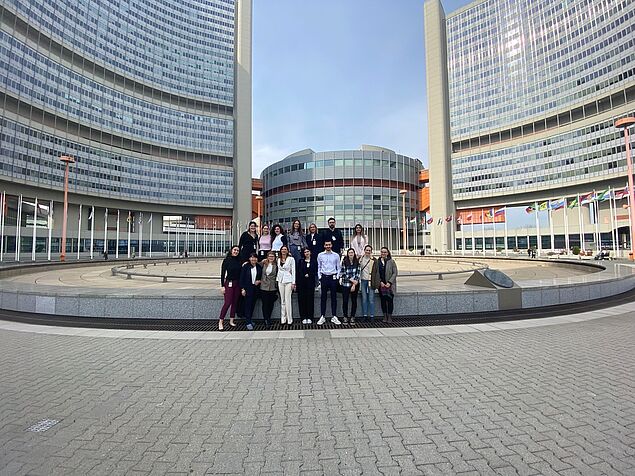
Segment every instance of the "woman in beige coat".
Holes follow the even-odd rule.
[[[396,289],[398,270],[395,262],[392,258],[390,252],[387,247],[382,247],[380,251],[380,257],[373,269],[373,281],[378,283],[378,287],[383,315],[382,323],[392,323],[392,317],[394,306],[394,298]]]

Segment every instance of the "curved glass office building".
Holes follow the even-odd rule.
[[[328,217],[335,217],[338,228],[349,229],[359,222],[368,230],[374,246],[391,243],[395,246],[400,246],[397,237],[403,214],[403,198],[399,191],[405,191],[405,213],[408,220],[417,217],[419,212],[419,173],[423,164],[417,159],[407,157],[385,148],[364,145],[358,150],[349,150],[318,152],[308,149],[297,152],[266,168],[262,173],[264,202],[264,222],[281,224],[286,228],[290,228],[292,220],[299,219],[304,227],[313,222],[320,228],[325,228]],[[388,236],[388,229],[392,229],[392,236]],[[383,232],[383,239],[378,235]]]
[[[115,228],[126,229],[130,215],[134,231],[152,216],[154,223],[153,249],[164,250],[169,224],[185,222],[192,233],[200,224],[218,220],[224,228],[232,221],[248,220],[251,212],[248,206],[251,176],[251,0],[218,0],[183,2],[172,0],[111,1],[107,0],[6,0],[0,8],[0,131],[2,139],[0,154],[0,190],[5,197],[3,252],[14,251],[16,236],[23,240],[17,248],[31,251],[31,233],[19,229],[35,224],[38,253],[48,246],[59,247],[64,169],[60,156],[72,156],[76,162],[70,166],[69,193],[69,251],[83,248],[89,232],[103,239],[97,247],[102,251],[104,235],[113,253],[116,248]],[[52,216],[42,228],[53,227],[52,243],[45,243],[46,232],[38,232],[40,213]],[[146,244],[134,244],[149,251],[150,238],[146,229]],[[80,219],[79,205],[84,206],[84,224]],[[124,242],[129,238],[124,234],[118,238]]]
[[[447,109],[447,117],[434,113],[433,122],[446,121],[451,146],[448,151],[451,179],[439,174],[440,166],[431,166],[431,184],[434,202],[435,176],[437,191],[448,186],[456,209],[476,211],[483,208],[527,205],[566,197],[569,201],[593,191],[623,190],[626,180],[625,146],[622,132],[614,127],[615,120],[635,113],[635,2],[600,0],[538,0],[530,2],[503,0],[477,0],[445,17],[439,1],[429,0],[426,4],[426,56],[446,66],[432,72],[434,83],[445,82],[445,98],[429,88],[429,99],[440,101],[435,107]],[[596,234],[582,239],[598,246],[611,240],[611,234],[628,224],[625,212],[616,214],[606,201],[583,209],[582,228],[575,211],[567,224],[561,214],[551,220],[556,229],[556,248],[563,248],[576,240],[580,246],[579,232],[588,233],[598,225]],[[554,248],[553,240],[549,235],[537,241],[534,228],[531,242],[539,247]],[[430,141],[437,140],[440,131],[438,123],[436,130],[430,129]],[[491,232],[485,248],[493,249]]]

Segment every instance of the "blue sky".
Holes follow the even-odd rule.
[[[317,151],[359,148],[364,143],[383,146],[427,162],[425,79],[425,63],[423,39],[423,0],[327,0],[313,1],[291,0],[254,0],[253,74],[253,175],[258,176],[264,167],[298,150],[311,148]],[[444,0],[446,14],[470,2],[464,0]]]

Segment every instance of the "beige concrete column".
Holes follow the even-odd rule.
[[[252,213],[251,206],[252,145],[252,0],[238,0],[236,5],[235,84],[234,117],[234,211],[233,218],[244,226],[251,218]]]
[[[434,220],[431,231],[432,247],[442,251],[452,249],[452,228],[455,222],[447,223],[445,218],[455,213],[452,195],[451,168],[451,150],[447,61],[447,48],[445,18],[445,13],[439,0],[426,0],[424,7],[424,28],[425,40],[427,101],[428,113],[428,156],[430,175],[430,212]],[[436,225],[439,218],[444,218],[442,225]]]

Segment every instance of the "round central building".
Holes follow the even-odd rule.
[[[366,230],[373,247],[384,246],[400,247],[398,236],[403,214],[403,200],[400,192],[404,190],[406,220],[413,236],[419,208],[419,172],[422,168],[422,161],[399,154],[389,149],[362,144],[360,150],[348,150],[317,152],[307,149],[294,153],[266,168],[261,174],[265,204],[263,217],[264,223],[279,223],[289,229],[293,220],[299,219],[305,229],[311,222],[324,229],[328,217],[335,217],[338,227],[343,229],[346,241],[351,228],[359,222]]]

